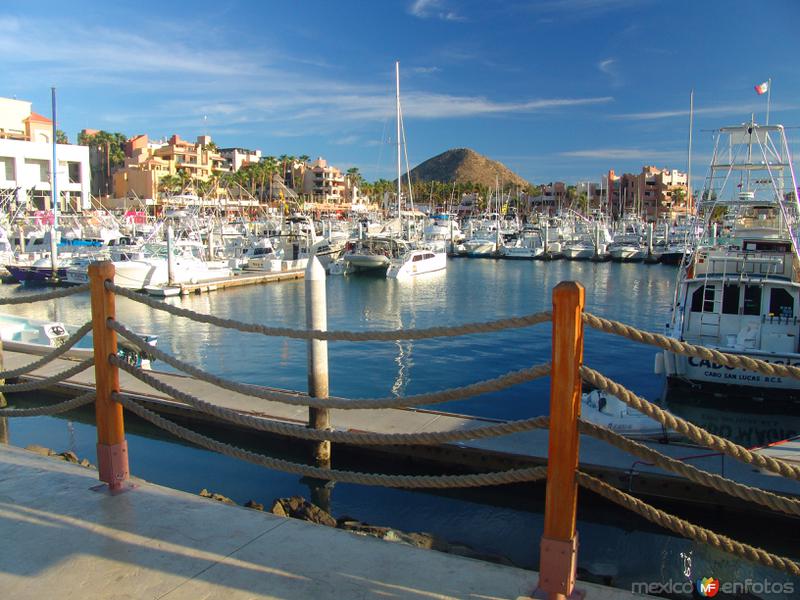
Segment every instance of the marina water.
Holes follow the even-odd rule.
[[[552,288],[562,280],[578,280],[586,287],[586,311],[660,333],[669,317],[677,269],[662,265],[452,259],[447,270],[401,282],[376,276],[328,277],[328,327],[332,330],[375,330],[421,328],[492,320],[550,309]],[[550,360],[550,329],[548,325],[485,334],[409,342],[330,342],[330,395],[357,398],[413,394],[464,385]],[[337,484],[332,495],[332,513],[407,531],[427,531],[485,554],[504,556],[520,567],[537,568],[544,499],[504,493],[503,489],[437,494]],[[783,576],[667,533],[622,510],[598,503],[579,502],[580,570],[608,577],[614,586],[629,587],[631,582],[675,580],[711,575],[727,581]],[[306,389],[306,342],[236,332],[190,321],[120,298],[116,299],[119,319],[135,330],[159,334],[158,347],[207,370],[238,381],[302,391]],[[242,503],[251,498],[268,505],[275,498],[298,494],[308,496],[308,486],[296,476],[274,472],[176,442],[127,415],[132,473],[149,481],[195,493],[205,487]],[[305,327],[304,284],[296,281],[165,300],[199,312],[272,326]],[[748,446],[779,440],[800,431],[800,419],[762,406],[727,406],[722,399],[677,398],[667,398],[668,408],[706,428]],[[657,400],[663,395],[664,379],[652,373],[656,348],[586,329],[584,362],[648,399]],[[10,442],[16,445],[38,444],[74,452],[93,461],[95,440],[91,411],[82,411],[59,418],[14,419],[9,422]],[[517,419],[548,413],[549,379],[542,379],[496,393],[434,407],[439,410],[504,419]],[[705,510],[695,520],[712,529],[789,556],[798,557],[796,546],[779,548],[765,530],[766,517],[743,520],[712,516]],[[47,303],[13,307],[16,314],[80,325],[90,318],[88,294]],[[216,437],[258,448],[258,437],[215,432]],[[8,284],[0,289],[2,296],[31,292]],[[37,402],[31,395],[10,402]],[[170,370],[157,362],[153,368]]]

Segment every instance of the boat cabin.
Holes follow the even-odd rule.
[[[687,285],[682,336],[687,342],[736,350],[760,351],[767,353],[794,353],[798,351],[798,300],[800,296],[800,285],[788,281],[784,282],[760,278],[728,278],[717,277],[689,280]]]

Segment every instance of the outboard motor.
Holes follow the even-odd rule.
[[[41,335],[44,339],[42,341],[53,347],[59,347],[69,338],[69,334],[63,324],[58,322],[49,322],[51,323],[46,323],[41,326]]]

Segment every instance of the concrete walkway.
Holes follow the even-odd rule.
[[[271,598],[412,599],[466,598],[475,599],[514,599],[531,594],[538,579],[535,572],[404,546],[221,503],[144,482],[134,490],[115,497],[89,489],[97,483],[97,472],[9,446],[0,445],[0,595],[5,599],[200,599],[234,600]],[[618,599],[635,597],[624,591],[588,584],[579,585],[591,599]]]

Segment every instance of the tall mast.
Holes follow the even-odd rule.
[[[401,225],[401,234],[402,232],[401,205],[402,170],[401,165],[401,141],[400,90],[399,67],[399,61],[396,61],[396,128],[397,166],[397,198],[398,218]]]
[[[51,87],[52,111],[52,153],[51,176],[51,188],[53,212],[53,229],[57,228],[58,224],[58,201],[57,178],[57,151],[56,147],[57,135],[56,112],[56,87]]]
[[[687,180],[687,208],[693,208],[692,187],[691,175],[692,163],[692,144],[693,122],[693,98],[694,92],[692,88],[690,95],[690,117],[689,130],[688,147]]]
[[[50,233],[50,255],[52,272],[51,277],[55,279],[56,277],[58,263],[57,254],[57,239],[56,239],[58,223],[58,200],[57,177],[57,149],[56,145],[57,139],[56,106],[56,87],[51,87],[52,107],[52,152],[51,175],[51,192],[53,216],[53,221]]]

